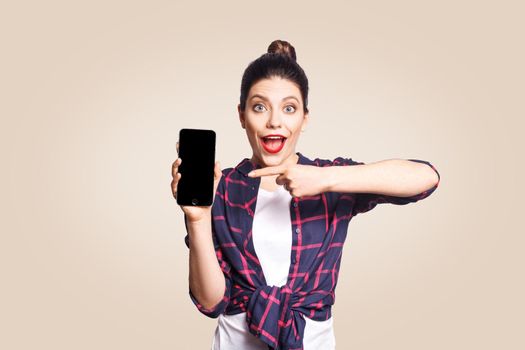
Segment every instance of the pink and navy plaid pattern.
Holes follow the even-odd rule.
[[[399,197],[365,193],[348,193],[326,192],[318,195],[298,198],[293,196],[290,205],[293,238],[288,282],[283,286],[268,286],[253,245],[252,228],[260,179],[246,176],[250,171],[261,167],[246,158],[234,168],[224,169],[222,178],[218,186],[212,209],[212,229],[216,255],[226,280],[226,286],[223,299],[211,309],[203,308],[189,289],[189,296],[200,312],[213,319],[224,313],[230,315],[245,312],[249,331],[267,344],[269,349],[289,350],[302,348],[306,316],[319,322],[331,317],[331,307],[335,301],[335,289],[338,280],[343,246],[346,238],[348,225],[352,217],[370,210],[380,203],[403,205],[421,200],[432,194],[440,182],[430,189],[410,197]],[[333,160],[320,159],[310,160],[298,152],[299,164],[318,166],[347,166],[365,164],[340,157]],[[424,160],[408,159],[429,165],[439,175],[433,165]],[[185,243],[189,248],[189,237],[187,233]]]

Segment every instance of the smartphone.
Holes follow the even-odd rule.
[[[182,161],[178,170],[181,174],[181,178],[178,183],[177,188],[177,203],[180,205],[195,206],[210,206],[213,202],[213,198],[215,155],[216,134],[213,130],[195,129],[189,129],[185,128],[180,130],[179,135],[179,157]]]

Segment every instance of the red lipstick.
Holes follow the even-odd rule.
[[[284,146],[287,138],[282,135],[276,134],[270,134],[272,135],[267,135],[260,138],[263,148],[269,153],[275,154],[281,151]]]

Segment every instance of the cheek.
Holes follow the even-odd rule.
[[[257,143],[257,134],[256,129],[253,128],[253,125],[246,124],[246,126],[245,130],[250,143],[255,144]]]
[[[256,130],[253,125],[246,124],[246,133],[247,133],[249,137],[255,137],[256,134]]]
[[[294,137],[296,137],[301,134],[300,133],[301,131],[302,125],[301,121],[294,121],[294,123],[290,125],[289,126],[289,130],[293,133]]]
[[[253,120],[251,121],[247,121],[245,125],[246,127],[247,132],[252,135],[256,135],[258,130],[260,130],[264,129],[264,124],[260,125],[261,123],[254,122]]]

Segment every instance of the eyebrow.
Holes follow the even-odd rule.
[[[250,96],[250,100],[254,98],[258,97],[266,101],[268,101],[268,99],[264,96],[257,94],[256,94],[251,97]],[[299,104],[299,101],[295,96],[291,95],[286,97],[285,96],[282,100],[282,101],[286,100],[290,98],[295,99]]]

